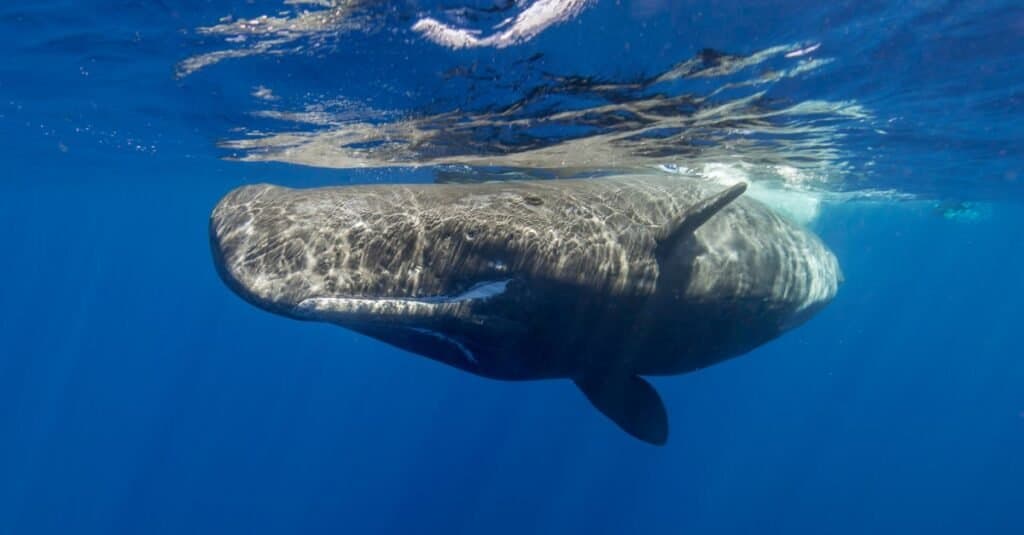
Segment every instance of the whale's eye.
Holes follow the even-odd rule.
[[[539,197],[534,195],[529,195],[524,197],[524,201],[529,205],[534,206],[538,206],[543,204],[543,200]]]

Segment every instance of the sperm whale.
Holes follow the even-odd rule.
[[[297,319],[333,323],[477,375],[503,380],[566,379],[573,381],[595,407],[632,436],[653,444],[664,444],[668,437],[668,416],[660,396],[644,376],[684,374],[742,355],[808,320],[835,297],[842,275],[836,258],[817,236],[744,195],[745,184],[725,188],[680,176],[617,176],[587,179],[515,181],[470,184],[370,185],[294,189],[265,184],[240,187],[224,197],[211,213],[210,236],[215,265],[225,284],[247,301],[270,312]]]

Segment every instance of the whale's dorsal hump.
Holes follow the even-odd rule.
[[[654,445],[664,445],[668,438],[668,425],[667,412],[659,394],[648,382],[636,375],[604,374],[592,374],[575,380],[576,384],[592,404],[597,409],[630,435]]]
[[[714,215],[745,192],[747,185],[743,183],[738,183],[714,195],[703,199],[696,204],[674,217],[657,231],[655,235],[659,248],[666,250],[671,250],[672,245],[689,236]]]

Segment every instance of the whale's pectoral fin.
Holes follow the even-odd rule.
[[[655,445],[664,445],[668,437],[668,422],[666,409],[657,391],[645,380],[635,375],[627,376],[610,374],[593,376],[574,380],[576,384],[595,407],[625,431],[636,438]]]
[[[673,245],[688,237],[715,214],[744,193],[747,187],[746,183],[738,183],[713,196],[703,199],[693,206],[674,217],[656,232],[655,237],[661,249],[670,250]]]

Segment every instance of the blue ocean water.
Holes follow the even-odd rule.
[[[1024,281],[1024,9],[1015,2],[839,2],[813,8],[805,2],[626,1],[322,2],[167,0],[9,1],[0,7],[0,141],[5,159],[0,186],[0,306],[0,533],[1023,533],[1024,521],[1024,364],[1018,344]],[[566,381],[507,383],[478,378],[330,325],[291,321],[256,309],[229,292],[213,269],[207,234],[209,210],[237,185],[266,182],[298,186],[494,178],[498,174],[576,175],[640,166],[692,172],[708,180],[749,180],[816,231],[837,254],[847,278],[836,300],[810,323],[747,355],[693,374],[653,379],[669,409],[673,439],[661,449],[634,440],[609,423]],[[502,41],[502,32],[539,5],[564,16]],[[452,31],[479,30],[471,46],[456,47],[421,28],[428,18]]]

